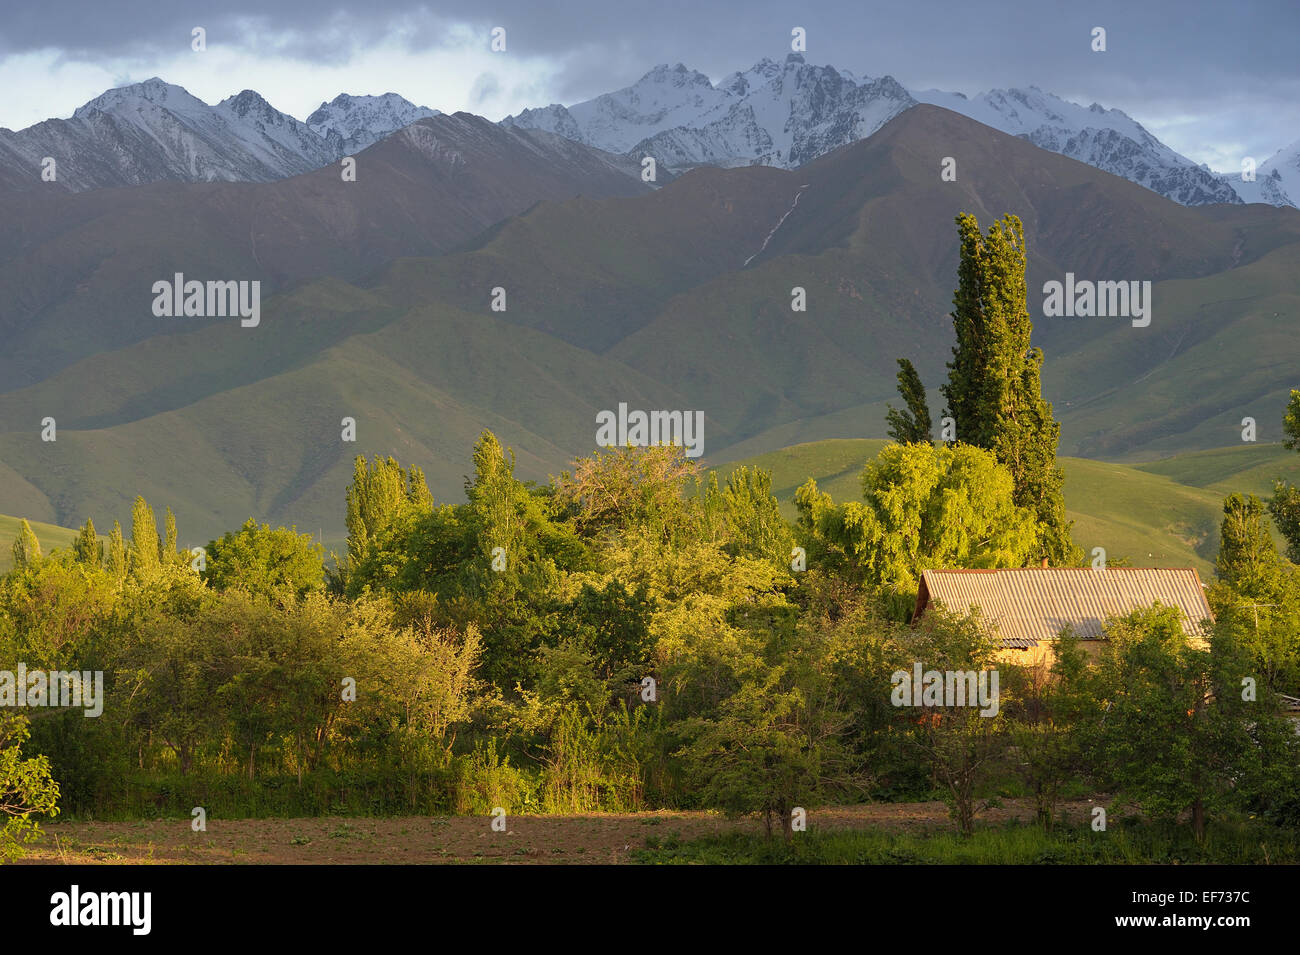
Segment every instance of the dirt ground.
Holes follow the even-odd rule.
[[[761,832],[761,820],[729,820],[713,813],[658,811],[641,813],[574,816],[510,816],[505,832],[492,831],[490,817],[440,817],[252,819],[236,820],[208,819],[206,832],[193,832],[189,819],[124,822],[64,822],[44,825],[45,838],[29,848],[23,864],[91,863],[122,864],[428,864],[443,863],[604,864],[629,862],[632,850],[645,848],[648,838],[687,840],[737,829]],[[809,825],[824,828],[878,829],[895,832],[918,832],[952,828],[944,803],[928,802],[820,808],[809,812]],[[1032,819],[1032,804],[1026,800],[1005,800],[1003,806],[981,813],[980,823],[993,826],[1012,819]],[[1062,807],[1072,819],[1086,819],[1092,804],[1080,801]]]

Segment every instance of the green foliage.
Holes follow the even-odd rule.
[[[909,359],[898,360],[900,368],[898,375],[898,389],[906,407],[906,411],[899,411],[888,405],[887,417],[888,435],[899,444],[919,443],[932,443],[932,425],[924,388],[919,376]]]
[[[1177,609],[1156,606],[1110,621],[1095,678],[1094,696],[1100,704],[1085,735],[1096,747],[1098,781],[1122,799],[1132,800],[1153,816],[1173,819],[1186,811],[1198,841],[1204,838],[1208,817],[1241,809],[1248,793],[1263,794],[1260,786],[1243,784],[1280,772],[1295,781],[1295,734],[1278,732],[1282,719],[1265,693],[1250,702],[1242,691],[1242,678],[1250,674],[1251,664],[1229,629],[1219,629],[1208,647],[1186,636]]]
[[[1264,507],[1254,495],[1232,494],[1224,501],[1220,551],[1216,563],[1216,570],[1221,580],[1242,594],[1255,597],[1266,597],[1276,593],[1283,570],[1273,541],[1264,523]]]
[[[1286,558],[1293,563],[1300,563],[1300,488],[1287,482],[1275,481],[1274,492],[1268,504],[1268,510],[1276,527],[1287,542]]]
[[[240,587],[254,594],[271,597],[288,594],[299,598],[323,586],[322,548],[313,542],[311,535],[297,533],[295,529],[282,528],[273,529],[250,518],[239,531],[226,533],[221,539],[208,543],[203,580],[218,590]]]
[[[115,519],[113,528],[110,534],[107,558],[107,567],[111,575],[120,582],[127,574],[127,555],[121,525]]]
[[[1006,790],[1033,794],[1042,826],[1053,824],[1067,787],[1085,782],[1166,817],[1195,808],[1226,825],[1243,812],[1289,826],[1298,818],[1295,740],[1277,718],[1275,692],[1286,692],[1300,671],[1300,587],[1283,560],[1269,573],[1260,505],[1242,499],[1225,534],[1224,578],[1211,594],[1217,614],[1214,651],[1187,644],[1160,614],[1114,623],[1111,656],[1095,669],[1067,636],[1050,671],[1000,659],[978,619],[927,613],[916,628],[899,623],[914,607],[917,572],[927,566],[1021,566],[1037,548],[1034,513],[1016,504],[1013,472],[990,451],[965,444],[890,444],[860,473],[861,500],[838,505],[812,481],[796,491],[798,526],[782,518],[772,472],[794,481],[790,460],[705,475],[676,448],[630,448],[596,454],[542,488],[516,479],[512,453],[486,431],[477,443],[464,503],[434,505],[420,471],[390,459],[358,460],[348,495],[349,553],[325,588],[319,552],[308,535],[251,522],[211,543],[202,576],[175,553],[175,520],[168,520],[161,545],[147,504],[138,498],[129,550],[116,524],[101,564],[99,539],[88,521],[70,549],[22,560],[0,580],[0,665],[104,671],[104,716],[87,721],[77,712],[41,714],[24,750],[45,756],[65,811],[139,816],[205,805],[225,813],[591,811],[680,806],[759,815],[790,837],[793,809],[864,799],[947,799],[959,831],[971,834],[981,807]],[[929,669],[999,670],[1003,692],[996,717],[967,708],[893,706],[894,674],[919,660]],[[1247,676],[1259,682],[1257,701],[1231,701]],[[795,542],[807,550],[806,570],[790,567]],[[866,455],[834,461],[833,478]]]
[[[1294,832],[1263,825],[1221,824],[1210,828],[1207,838],[1198,844],[1186,829],[1166,824],[1114,828],[1101,835],[1084,823],[1050,829],[1014,823],[978,828],[970,836],[938,831],[892,832],[883,827],[847,829],[810,826],[809,831],[787,845],[742,832],[682,841],[647,840],[647,848],[633,853],[634,860],[645,864],[728,865],[1038,865],[1233,864],[1270,865],[1300,860],[1300,837]]]
[[[45,756],[24,756],[22,749],[31,734],[26,717],[0,714],[0,821],[0,862],[11,861],[21,855],[23,846],[40,837],[40,829],[33,815],[55,816],[58,812],[59,785],[51,776],[49,761]]]
[[[128,560],[128,566],[131,573],[140,578],[146,578],[159,568],[162,544],[157,533],[154,513],[142,496],[137,496],[132,509],[132,532]]]
[[[1300,390],[1291,389],[1288,404],[1284,414],[1283,425],[1284,432],[1287,436],[1283,443],[1288,450],[1300,450]]]
[[[960,264],[952,316],[957,339],[947,383],[941,388],[956,426],[957,440],[993,451],[998,461],[1010,469],[1013,478],[1015,503],[1032,511],[1039,527],[1039,553],[1059,564],[1075,564],[1077,556],[1065,515],[1062,470],[1055,464],[1060,427],[1053,417],[1051,405],[1041,397],[1042,350],[1031,346],[1032,325],[1027,307],[1025,274],[1027,255],[1023,227],[1018,217],[1009,215],[991,225],[984,236],[974,215],[962,214],[956,218],[960,240]]]
[[[103,544],[98,540],[92,519],[88,519],[80,531],[73,547],[77,560],[90,566],[99,567],[103,560]]]
[[[43,556],[40,544],[28,521],[24,519],[20,525],[19,532],[12,546],[13,560],[15,567],[22,568],[39,562]]]
[[[869,583],[901,598],[902,605],[915,596],[919,571],[929,568],[1021,566],[1035,551],[1037,536],[1032,514],[1014,503],[1012,476],[988,451],[962,444],[935,446],[919,444],[889,446],[862,472],[863,501],[836,506],[809,481],[795,496],[802,526],[850,557]]]
[[[915,752],[928,768],[939,785],[960,833],[969,836],[973,831],[977,814],[987,806],[1008,754],[1010,724],[1002,704],[998,682],[999,697],[992,697],[992,706],[952,705],[952,700],[934,707],[923,697],[897,709],[895,717],[904,733],[904,747]],[[902,659],[908,664],[899,668],[895,676],[912,684],[915,663],[921,663],[922,671],[998,674],[996,658],[997,643],[971,618],[958,618],[937,609],[925,614],[916,630],[902,636]],[[993,675],[984,676],[990,694],[994,691]]]

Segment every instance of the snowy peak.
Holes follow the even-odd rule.
[[[167,83],[157,76],[141,82],[111,89],[85,104],[74,111],[73,119],[85,119],[96,111],[124,115],[128,115],[149,107],[162,108],[174,113],[201,113],[210,108],[202,101],[195,97],[182,87]]]
[[[71,191],[163,181],[270,181],[308,172],[363,149],[395,131],[438,111],[415,106],[394,93],[377,96],[339,96],[313,113],[316,128],[278,110],[255,90],[243,90],[212,107],[183,88],[155,78],[109,90],[77,109],[69,120],[53,119],[16,132],[0,129],[0,178],[31,189],[39,180],[40,163],[46,155],[57,159],[57,182]]]
[[[801,54],[791,53],[781,63],[765,57],[746,70],[728,75],[716,87],[702,74],[680,65],[659,64],[631,86],[569,107],[555,105],[505,118],[503,123],[562,135],[608,151],[653,156],[673,170],[704,164],[731,166],[757,163],[791,168],[839,146],[870,134],[915,101],[892,77],[860,81],[831,67],[809,65]]]
[[[1024,89],[994,89],[970,99],[960,94],[933,90],[915,93],[916,100],[952,110],[1005,133],[1023,138],[1040,147],[1086,163],[1139,184],[1185,205],[1241,202],[1236,193],[1212,173],[1166,146],[1136,121],[1119,109],[1108,109],[1095,102],[1086,108],[1031,86]]]
[[[1230,187],[1247,203],[1265,203],[1276,206],[1300,206],[1300,140],[1296,140],[1257,166],[1253,180],[1247,181],[1243,173],[1239,173],[1221,176],[1222,181]]]
[[[315,133],[328,141],[338,155],[346,155],[361,151],[386,136],[423,118],[439,115],[439,111],[413,104],[397,94],[389,92],[378,96],[354,96],[341,93],[328,103],[324,103],[307,118],[306,123]]]
[[[889,75],[873,78],[808,63],[803,55],[791,52],[780,62],[765,57],[746,70],[729,74],[716,85],[681,64],[656,66],[633,85],[568,107],[556,104],[503,119],[504,124],[546,131],[607,150],[635,156],[651,155],[673,170],[704,164],[727,166],[761,164],[792,168],[872,134],[899,113],[920,102],[940,106],[1039,146],[1123,177],[1184,204],[1237,203],[1242,200],[1229,182],[1170,149],[1124,112],[1094,103],[1083,107],[1035,87],[996,89],[975,97],[935,90],[911,93]],[[1290,191],[1300,192],[1300,181]]]

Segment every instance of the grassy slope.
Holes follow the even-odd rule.
[[[337,535],[342,529],[343,491],[354,452],[388,454],[423,467],[438,498],[459,499],[474,439],[487,426],[518,451],[521,476],[543,479],[592,449],[595,411],[613,407],[699,409],[707,415],[706,450],[714,464],[827,438],[883,435],[885,402],[895,401],[895,357],[909,355],[931,388],[939,383],[953,334],[947,314],[957,262],[951,216],[965,208],[989,216],[1013,210],[1025,218],[1031,250],[1030,289],[1048,275],[1153,277],[1157,305],[1150,329],[1133,329],[1125,320],[1037,320],[1034,340],[1045,348],[1044,387],[1063,426],[1062,449],[1069,454],[1129,462],[1230,443],[1247,413],[1258,420],[1261,440],[1274,440],[1300,347],[1291,331],[1300,305],[1300,213],[1261,207],[1187,210],[1142,188],[939,111],[922,111],[889,132],[791,173],[765,168],[696,171],[646,198],[540,203],[460,254],[397,261],[364,286],[329,277],[269,296],[257,330],[222,321],[132,344],[111,334],[93,355],[34,385],[0,394],[0,510],[65,524],[124,519],[135,493],[175,510],[184,539],[219,533],[253,516]],[[931,169],[960,142],[966,172],[955,190],[935,190]],[[743,268],[806,182],[810,188],[763,254]],[[33,425],[48,414],[59,421],[59,444],[42,444]],[[336,437],[344,414],[358,419],[358,444],[342,446]],[[1171,524],[1195,550],[1200,526],[1171,513]],[[509,288],[509,311],[489,311],[487,289]],[[790,291],[805,288],[809,311],[791,312]],[[159,263],[140,262],[130,274],[155,274]],[[1105,537],[1123,529],[1099,525],[1087,531]],[[217,274],[242,274],[233,260]]]
[[[1074,523],[1074,539],[1090,553],[1094,547],[1105,547],[1109,559],[1128,558],[1135,566],[1193,566],[1208,578],[1218,546],[1218,533],[1223,497],[1234,491],[1261,494],[1269,493],[1274,475],[1300,482],[1300,456],[1274,445],[1247,445],[1181,455],[1137,466],[1066,457],[1060,459],[1066,475],[1065,488],[1067,511]],[[786,516],[794,517],[793,494],[809,475],[838,502],[859,497],[861,467],[887,442],[868,439],[840,439],[808,443],[718,465],[724,475],[745,464],[772,470],[773,485]]]

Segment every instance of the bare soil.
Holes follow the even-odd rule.
[[[208,819],[206,832],[193,832],[189,818],[123,822],[61,822],[44,825],[44,839],[29,848],[23,864],[94,863],[119,864],[427,864],[446,863],[613,864],[629,862],[631,851],[647,847],[647,839],[683,841],[730,831],[763,832],[761,819],[729,820],[717,813],[657,811],[636,813],[571,816],[516,815],[508,817],[505,832],[492,831],[490,817],[403,817],[381,818],[333,817],[285,819]],[[944,803],[927,802],[828,807],[809,811],[809,824],[823,828],[873,829],[901,833],[952,829]],[[991,825],[1034,818],[1031,801],[1006,799],[1002,806],[980,814],[980,825]],[[1071,819],[1086,819],[1093,803],[1084,800],[1062,806]]]

